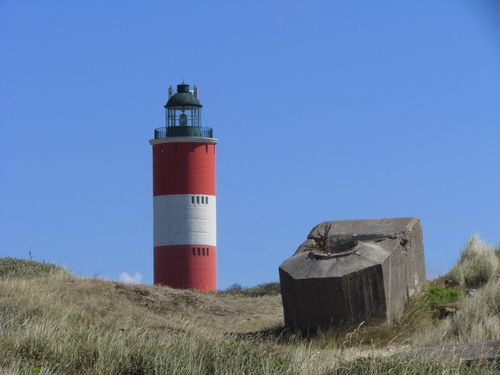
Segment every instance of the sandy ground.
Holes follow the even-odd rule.
[[[115,289],[129,300],[155,314],[167,318],[177,326],[189,325],[200,326],[219,334],[236,333],[247,333],[259,331],[278,326],[283,324],[283,312],[280,295],[271,296],[251,297],[236,295],[209,293],[205,294],[186,290],[177,290],[165,287],[133,286],[121,284],[116,284]]]

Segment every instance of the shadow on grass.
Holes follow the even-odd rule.
[[[287,345],[307,345],[315,348],[328,349],[339,349],[352,347],[369,346],[375,348],[386,347],[396,343],[403,344],[407,341],[411,334],[409,330],[405,330],[403,326],[378,323],[365,324],[363,323],[357,326],[332,327],[331,329],[310,331],[305,333],[298,330],[294,330],[281,325],[258,331],[245,333],[227,333],[226,335],[241,339],[269,341],[276,344]]]

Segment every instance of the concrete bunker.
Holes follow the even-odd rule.
[[[382,320],[390,322],[401,313],[408,298],[421,289],[425,282],[425,271],[421,224],[417,218],[397,218],[393,219],[334,221],[321,223],[311,230],[306,240],[299,247],[293,256],[283,262],[279,268],[280,282],[286,326],[299,329],[304,332],[320,329],[327,329],[333,326],[353,325],[370,320]]]

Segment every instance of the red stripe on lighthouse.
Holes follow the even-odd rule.
[[[215,195],[215,144],[211,144],[194,142],[174,142],[170,143],[153,144],[153,196],[180,194],[200,194]]]
[[[216,248],[212,246],[198,245],[159,246],[154,248],[154,284],[160,284],[167,285],[174,288],[189,289],[196,289],[202,291],[212,291],[216,289]]]

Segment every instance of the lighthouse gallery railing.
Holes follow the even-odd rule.
[[[168,127],[155,128],[154,132],[154,139],[160,139],[172,137],[196,137],[213,138],[213,129],[208,127],[184,126],[172,126]]]

